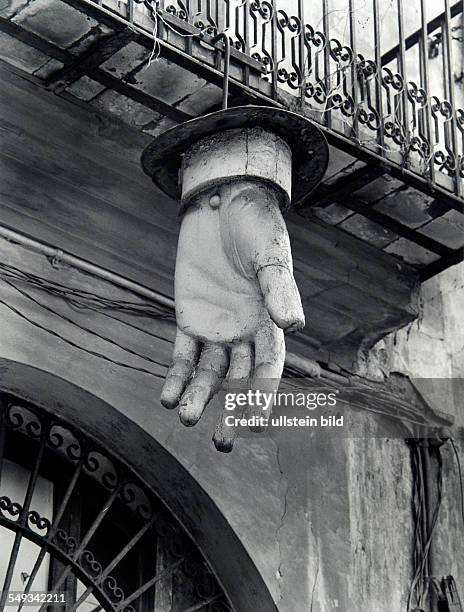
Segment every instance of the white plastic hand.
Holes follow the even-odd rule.
[[[284,331],[293,331],[304,327],[304,315],[298,290],[293,277],[289,237],[279,206],[279,192],[271,185],[248,180],[229,182],[202,194],[190,206],[183,217],[178,246],[175,280],[176,313],[178,329],[171,366],[166,378],[161,399],[163,406],[173,409],[178,406],[181,422],[190,427],[198,422],[207,404],[221,386],[227,374],[229,381],[249,383],[254,390],[266,384],[266,391],[277,390],[282,373],[285,356]],[[234,428],[225,426],[226,413],[220,417],[213,439],[217,449],[226,452],[232,450],[235,433]]]

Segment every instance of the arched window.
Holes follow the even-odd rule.
[[[27,610],[54,610],[92,612],[103,610],[118,612],[167,612],[203,610],[222,612],[232,608],[206,561],[181,526],[158,498],[129,467],[113,456],[95,440],[56,416],[9,394],[1,394],[0,415],[0,587],[2,591],[1,609],[21,611],[24,607],[20,597],[27,599]],[[37,591],[47,591],[53,598],[53,606],[34,598]],[[8,604],[8,593],[23,593]]]

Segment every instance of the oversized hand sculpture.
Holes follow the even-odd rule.
[[[225,377],[234,382],[246,381],[255,389],[266,385],[266,391],[277,389],[282,373],[285,356],[284,331],[293,331],[304,327],[304,315],[298,290],[293,277],[291,252],[288,234],[280,209],[282,194],[274,185],[247,178],[226,181],[208,189],[193,199],[183,217],[179,239],[175,281],[177,332],[172,363],[165,382],[161,401],[166,408],[179,408],[180,419],[187,426],[196,425],[207,404],[220,387]],[[219,451],[231,451],[235,434],[233,428],[226,426],[224,414],[220,417],[213,440]]]
[[[304,325],[304,315],[300,298],[293,276],[290,242],[281,211],[290,205],[292,196],[298,200],[310,193],[321,180],[328,163],[328,146],[319,129],[304,117],[288,111],[266,107],[247,106],[230,108],[185,122],[161,134],[142,154],[143,169],[161,190],[176,199],[180,196],[183,213],[177,253],[175,284],[177,331],[172,363],[163,388],[161,402],[168,409],[179,408],[180,419],[187,426],[196,425],[208,403],[226,380],[229,390],[251,390],[269,393],[277,390],[283,370],[285,355],[284,332],[301,329]],[[217,449],[226,452],[232,450],[236,430],[227,417],[242,417],[237,406],[234,415],[224,409],[219,419],[213,439]],[[243,416],[259,431],[268,421],[270,405],[257,402]]]

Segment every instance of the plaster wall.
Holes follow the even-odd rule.
[[[400,372],[408,375],[418,390],[433,408],[446,412],[454,418],[455,426],[443,434],[454,437],[455,445],[462,451],[464,434],[464,375],[463,364],[464,342],[464,321],[462,315],[464,304],[464,264],[459,264],[424,283],[421,290],[421,313],[416,321],[380,341],[372,350],[365,361],[361,358],[361,370],[366,376],[383,377],[393,372]],[[460,503],[461,491],[459,467],[451,442],[447,442],[441,449],[444,467],[444,495],[431,552],[435,574],[441,577],[448,572],[457,579],[458,585],[462,585],[463,568],[462,563],[462,537],[455,541],[453,534],[462,533],[462,515]],[[453,542],[459,545],[459,553],[453,548]]]
[[[409,585],[412,527],[410,507],[411,479],[408,448],[403,441],[407,431],[383,418],[345,408],[345,417],[351,419],[348,437],[312,433],[308,431],[278,430],[270,436],[239,439],[231,456],[216,453],[211,440],[218,407],[211,406],[197,427],[189,430],[179,425],[177,413],[164,410],[159,403],[161,379],[116,365],[75,348],[44,330],[49,329],[84,348],[99,352],[108,358],[163,375],[165,368],[129,354],[113,342],[164,364],[169,361],[174,330],[172,323],[146,318],[115,314],[115,318],[72,308],[60,299],[20,284],[41,306],[2,282],[0,296],[0,357],[33,366],[74,384],[108,403],[142,428],[160,443],[183,465],[210,496],[242,542],[265,581],[279,610],[290,612],[309,610],[316,612],[355,611],[365,609],[386,612],[403,611]],[[134,299],[133,295],[69,268],[63,268],[19,246],[0,241],[0,261],[52,280],[114,298]],[[443,542],[450,554],[448,566],[459,575],[464,571],[464,555],[451,538],[458,528],[453,475],[447,485],[450,489],[447,511],[454,531],[445,530]],[[19,312],[45,329],[40,329],[19,316]],[[57,316],[71,318],[81,329]],[[447,469],[451,473],[453,468],[450,455]],[[95,333],[110,340],[99,339]]]
[[[426,396],[427,400],[433,407],[448,413],[455,418],[456,428],[462,428],[464,424],[463,388],[464,372],[463,366],[464,346],[464,321],[462,315],[464,304],[464,264],[459,264],[432,278],[422,285],[420,295],[420,315],[416,320],[394,333],[387,336],[375,345],[365,361],[361,358],[361,372],[367,376],[378,377],[388,376],[392,372],[401,372],[409,375]]]

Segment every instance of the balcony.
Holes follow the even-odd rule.
[[[317,192],[298,204],[298,215],[337,227],[416,268],[423,280],[462,260],[464,241],[464,126],[462,64],[462,2],[433,3],[422,0],[415,10],[398,0],[387,11],[375,0],[364,8],[353,3],[322,2],[242,0],[153,1],[129,0],[12,0],[0,10],[1,56],[62,97],[72,97],[112,113],[152,136],[189,118],[220,108],[225,58],[223,42],[212,43],[216,33],[225,31],[231,40],[229,105],[261,104],[287,107],[318,122],[331,145],[331,164],[325,180]]]

